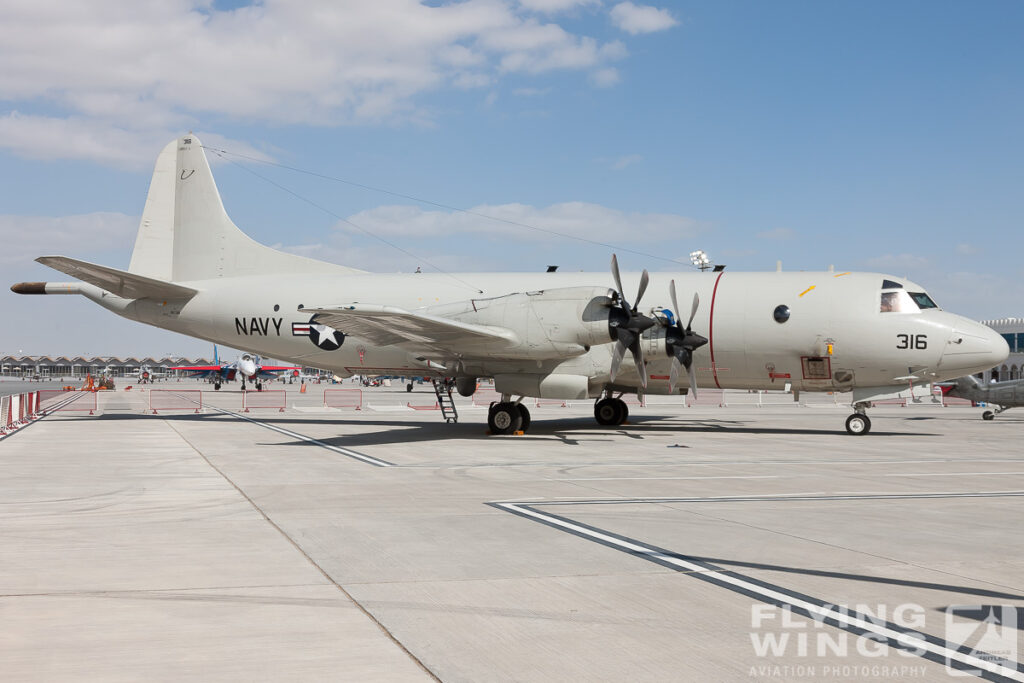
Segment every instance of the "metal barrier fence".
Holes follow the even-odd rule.
[[[44,412],[87,412],[92,416],[98,408],[97,392],[89,391],[40,390],[37,392],[40,409]]]
[[[149,400],[149,408],[153,414],[158,414],[158,411],[185,410],[193,410],[196,414],[202,410],[202,391],[198,390],[158,389],[152,389],[148,392]]]
[[[362,402],[362,389],[324,389],[324,406],[332,408],[353,408],[357,410],[361,410]]]
[[[267,409],[277,409],[281,412],[285,411],[287,399],[287,392],[284,390],[274,390],[252,391],[246,391],[242,392],[243,396],[242,406],[243,412],[248,412],[252,409],[266,408]]]

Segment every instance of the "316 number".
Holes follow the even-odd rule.
[[[898,334],[897,337],[898,342],[896,348],[899,349],[911,349],[922,350],[927,349],[927,335],[923,334],[914,335],[902,334]]]

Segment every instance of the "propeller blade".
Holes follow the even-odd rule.
[[[674,393],[676,384],[677,383],[682,365],[677,356],[673,356],[671,363],[669,380],[670,384],[670,392]]]
[[[613,384],[626,350],[626,345],[620,340],[614,344],[612,360],[610,368],[610,375],[609,382]]]
[[[632,310],[635,313],[642,297],[645,292],[649,282],[649,275],[645,268],[641,276],[637,297]]]
[[[677,323],[681,323],[681,312],[678,305],[676,293],[676,288],[674,279],[671,280],[669,289],[673,313],[675,314]]]
[[[638,335],[635,342],[630,348],[633,355],[635,364],[640,377],[640,384],[645,390],[647,386],[647,377],[646,366],[643,357],[642,348],[640,342],[640,338]]]
[[[698,309],[699,303],[699,296],[696,291],[694,294],[691,312],[687,325],[687,330],[689,330]]]
[[[689,367],[688,366],[688,371],[690,390],[695,400],[697,397],[697,385],[695,373],[695,369],[692,361]]]
[[[626,301],[623,288],[621,283],[621,279],[616,255],[613,253],[611,263],[611,270],[621,302],[624,308],[629,309],[629,305]]]

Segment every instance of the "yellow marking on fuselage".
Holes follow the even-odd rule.
[[[833,277],[839,277],[850,274],[850,272],[845,272],[837,274]]]
[[[805,290],[799,294],[799,297],[803,297],[806,294],[812,290],[816,288],[816,286],[812,285]]]

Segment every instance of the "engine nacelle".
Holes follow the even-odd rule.
[[[619,309],[613,307],[612,290],[604,287],[570,287],[514,294],[488,299],[478,299],[426,308],[429,314],[474,324],[504,328],[513,331],[518,337],[518,345],[501,350],[501,355],[508,358],[551,359],[582,355],[595,345],[610,343],[609,316]]]

